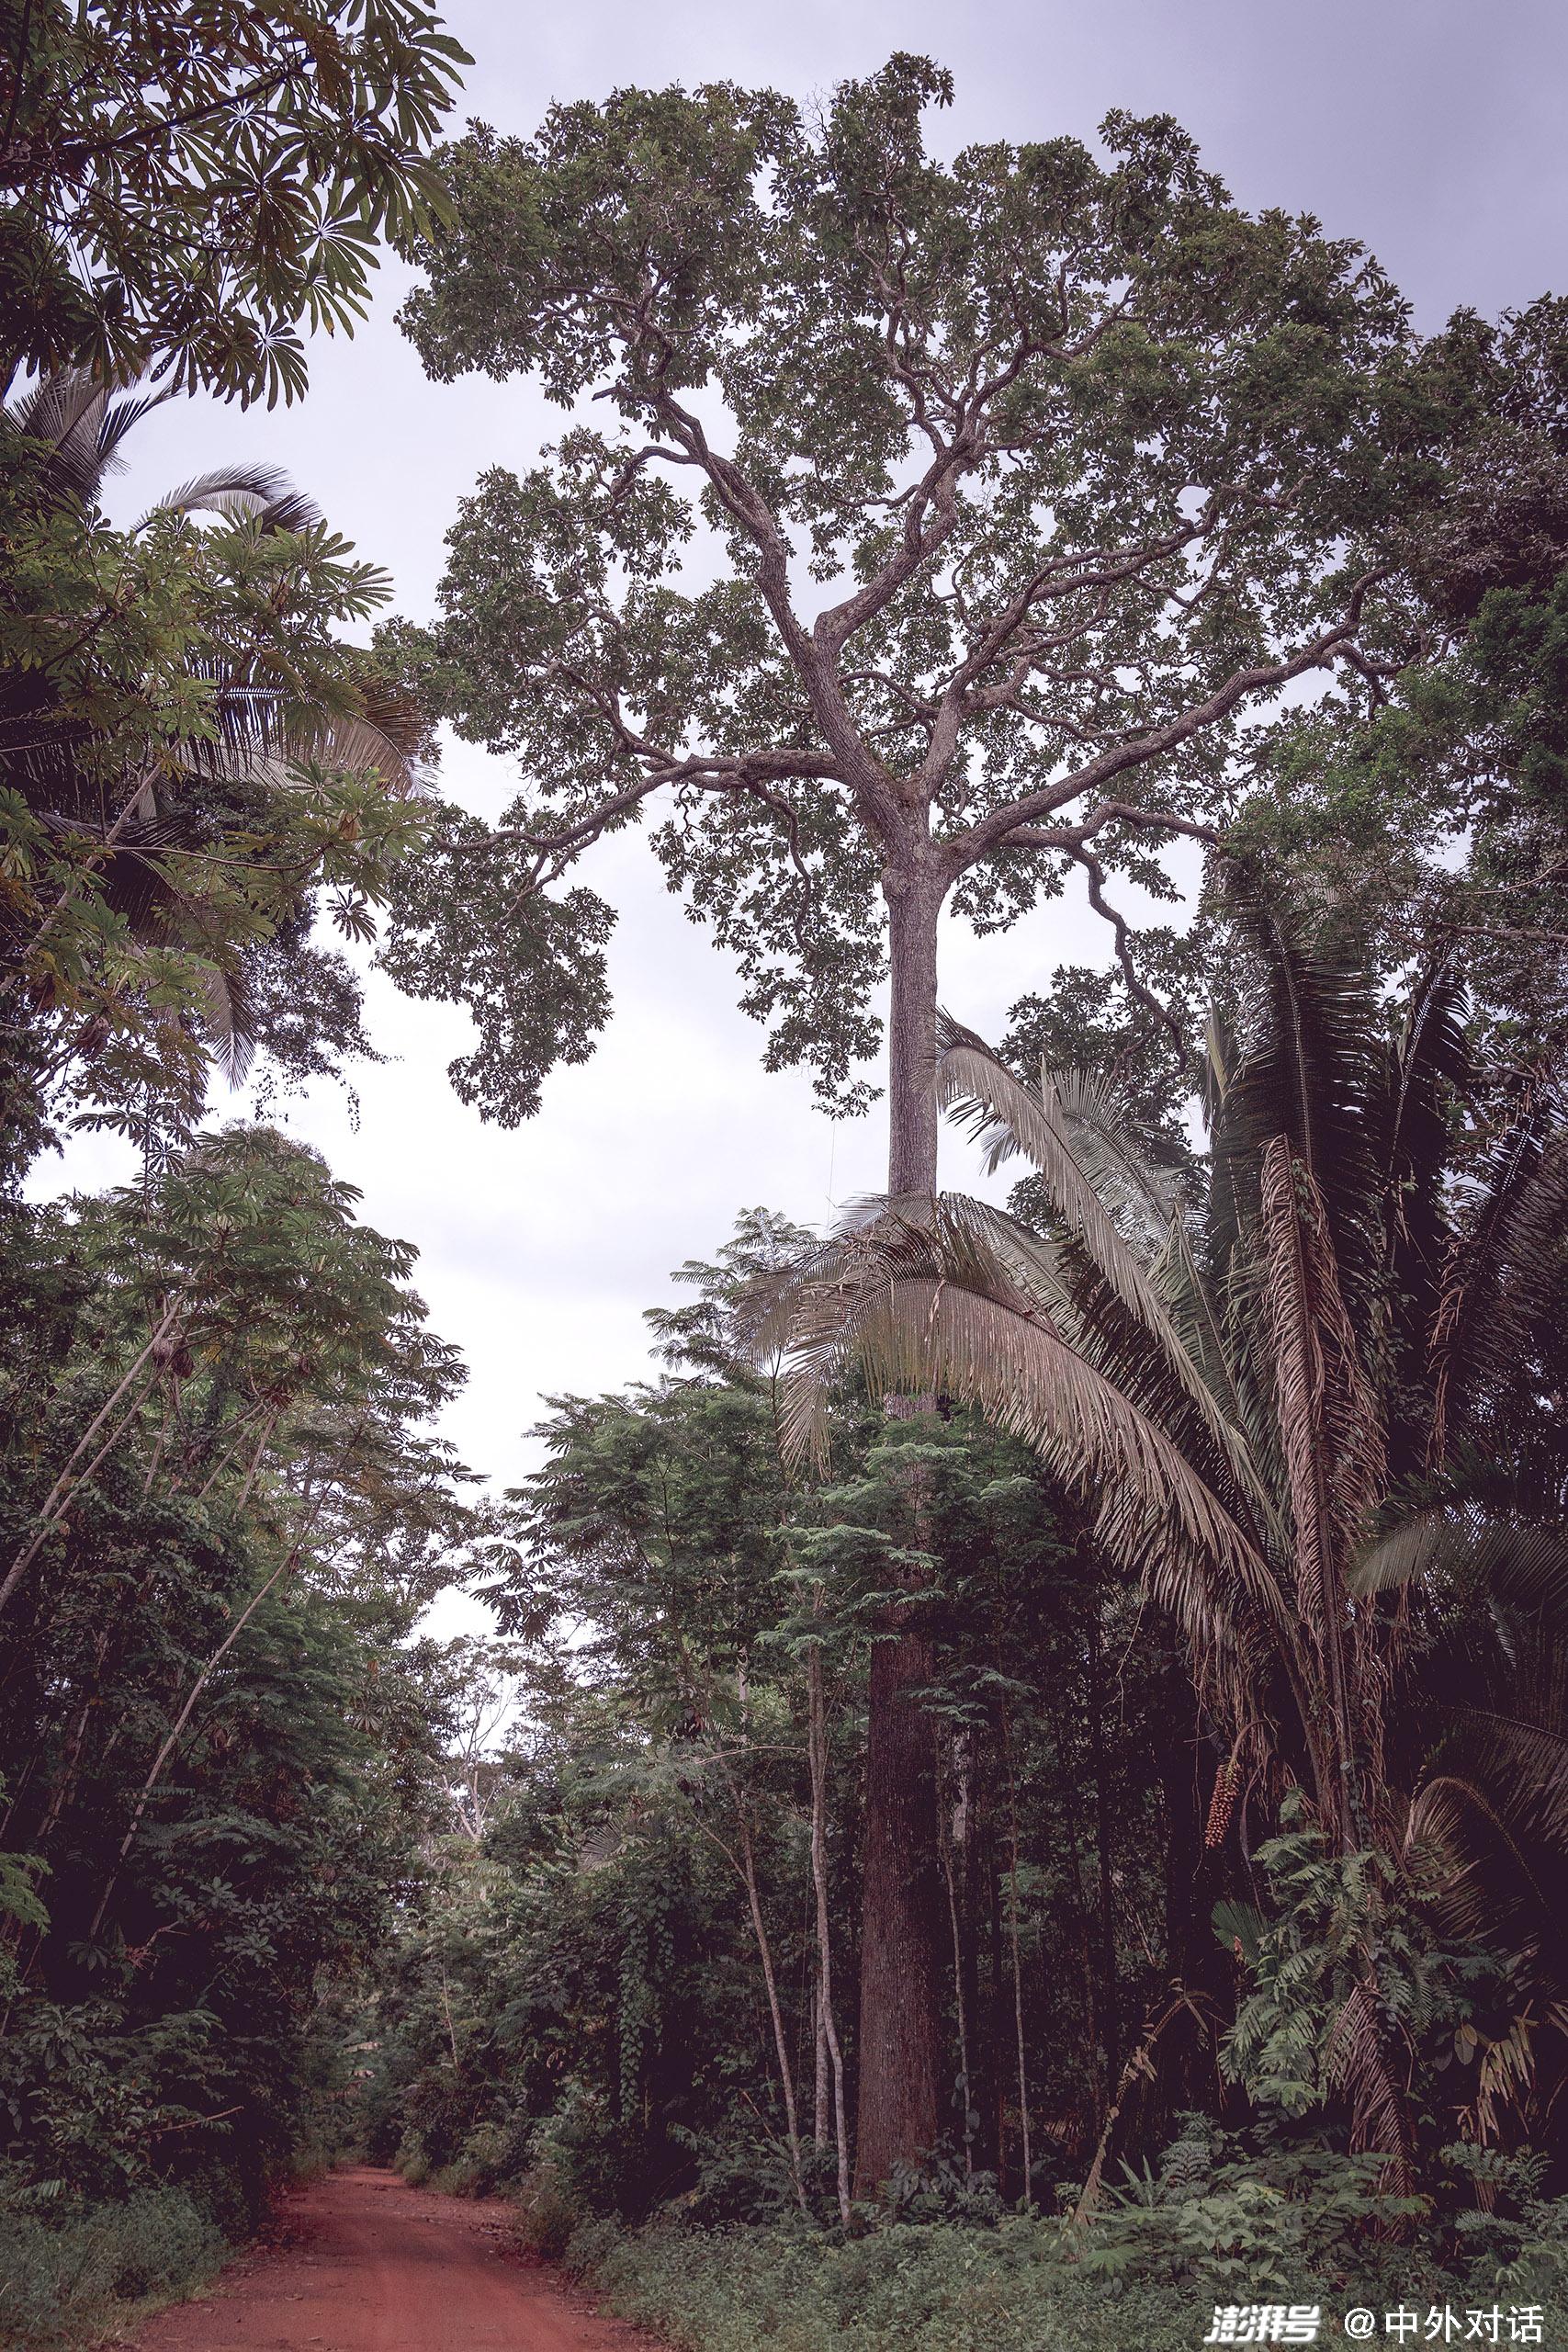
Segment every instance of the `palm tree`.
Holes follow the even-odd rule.
[[[882,1387],[946,1389],[1024,1438],[1093,1504],[1104,1550],[1180,1618],[1205,1710],[1229,1743],[1210,1824],[1298,1786],[1330,1854],[1436,1855],[1438,1890],[1456,1926],[1474,1928],[1481,1889],[1508,1882],[1511,1924],[1530,1936],[1543,1969],[1564,1948],[1561,1858],[1568,1838],[1568,1727],[1556,1631],[1568,1624],[1568,1551],[1556,1529],[1567,1484],[1560,1306],[1568,1289],[1568,1125],[1560,1093],[1540,1080],[1520,1089],[1488,1164],[1469,1170],[1462,995],[1446,961],[1409,989],[1397,1032],[1371,986],[1341,960],[1309,952],[1256,908],[1236,918],[1245,967],[1233,1016],[1212,1022],[1207,1059],[1208,1163],[1200,1215],[1193,1180],[1122,1116],[1111,1086],[1082,1072],[1021,1080],[968,1032],[945,1024],[935,1074],[940,1098],[975,1130],[993,1167],[1017,1152],[1032,1162],[1050,1211],[1042,1231],[970,1197],[924,1196],[867,1204],[767,1305],[769,1336],[789,1331],[786,1437],[797,1455],[821,1449],[827,1393],[851,1359]],[[1408,2160],[1407,2104],[1370,1951],[1334,2040],[1359,2144]],[[1464,1621],[1484,1691],[1461,1710],[1415,1703]],[[1539,1990],[1534,2021],[1568,2025],[1560,1990]]]
[[[420,791],[425,724],[412,700],[367,654],[337,646],[331,670],[276,659],[257,645],[240,649],[208,680],[215,737],[182,740],[124,804],[107,812],[90,719],[62,707],[57,673],[47,665],[9,665],[0,675],[0,760],[6,779],[56,832],[94,842],[106,901],[141,942],[194,946],[207,963],[207,1040],[234,1083],[245,1073],[254,1045],[248,964],[254,941],[227,933],[199,891],[183,891],[171,877],[171,861],[211,843],[215,817],[264,830],[265,804],[308,764],[372,778],[400,797]],[[35,496],[43,508],[73,510],[88,521],[97,512],[107,477],[123,469],[126,436],[170,391],[140,392],[76,368],[42,376],[0,419],[31,455]],[[275,466],[236,464],[194,478],[158,502],[135,528],[141,532],[160,514],[205,515],[264,539],[299,538],[302,554],[327,537],[321,512]]]

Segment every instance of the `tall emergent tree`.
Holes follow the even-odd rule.
[[[442,623],[409,652],[463,734],[518,756],[529,782],[497,831],[454,823],[446,877],[426,866],[387,959],[406,986],[476,998],[480,1049],[455,1073],[465,1091],[504,1120],[533,1107],[542,1012],[536,982],[516,999],[525,1051],[513,1054],[499,975],[512,940],[534,973],[553,957],[546,1046],[580,1055],[600,1011],[606,909],[586,890],[544,895],[588,844],[667,795],[653,844],[672,886],[740,961],[748,1011],[772,1024],[769,1063],[809,1062],[836,1109],[868,1099],[852,1069],[877,1043],[871,991],[888,970],[889,1190],[926,1193],[935,1183],[938,1115],[931,1082],[942,910],[999,930],[1082,874],[1137,989],[1128,930],[1108,897],[1113,872],[1169,894],[1159,854],[1174,838],[1213,839],[1236,729],[1291,681],[1342,669],[1367,692],[1404,645],[1401,542],[1488,335],[1418,347],[1398,293],[1356,244],[1325,239],[1313,220],[1241,212],[1171,119],[1107,119],[1103,162],[1072,138],[927,157],[919,117],[953,95],[945,72],[901,55],[809,122],[787,97],[721,85],[555,107],[531,141],[475,128],[446,158],[451,226],[416,249],[428,278],[403,315],[431,374],[535,372],[559,402],[603,401],[618,424],[575,424],[536,470],[487,472],[454,526]],[[909,1694],[930,1678],[918,1610],[893,1606],[876,1650],[871,1695],[858,2177],[863,2194],[937,2136],[937,1844],[931,1728]]]

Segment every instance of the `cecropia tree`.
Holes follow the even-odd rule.
[[[475,127],[444,159],[452,211],[403,319],[432,375],[535,373],[563,407],[595,401],[532,472],[488,471],[453,526],[441,621],[405,650],[462,734],[517,758],[527,783],[497,830],[454,822],[444,864],[423,866],[386,954],[405,986],[477,998],[481,1043],[458,1081],[492,1115],[518,1117],[537,1100],[538,1045],[581,1053],[603,1008],[604,904],[584,889],[547,895],[587,846],[663,796],[652,842],[671,884],[740,961],[747,1011],[770,1024],[769,1064],[810,1063],[835,1109],[869,1099],[856,1069],[879,1042],[873,992],[886,973],[890,1193],[930,1193],[938,1158],[933,1060],[942,910],[1001,930],[1080,875],[1150,1015],[1111,876],[1170,894],[1160,857],[1176,839],[1213,840],[1237,728],[1294,680],[1343,673],[1359,693],[1399,654],[1398,535],[1435,462],[1438,403],[1398,295],[1356,245],[1326,240],[1312,220],[1242,213],[1170,119],[1108,119],[1101,160],[1073,138],[928,157],[920,115],[953,96],[946,73],[902,55],[809,120],[789,98],[723,85],[557,107],[531,141]],[[857,2187],[864,2194],[939,2137],[934,1785],[930,1729],[910,1695],[928,1677],[918,1611],[891,1608],[871,1689]],[[531,977],[514,994],[524,1051],[502,1018],[509,940]]]

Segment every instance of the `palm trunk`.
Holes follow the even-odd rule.
[[[912,1607],[895,1601],[882,1611],[874,1640],[868,1697],[856,2198],[877,2196],[897,2164],[916,2164],[931,2149],[939,2129],[941,1920],[935,1725],[915,1694],[932,1679],[931,1642]],[[932,1082],[935,1041],[937,922],[942,893],[925,863],[911,857],[887,877],[891,972],[889,1034],[890,1193],[932,1193],[936,1184],[937,1111]],[[931,1548],[928,1484],[916,1468],[910,1476],[908,1500],[916,1549]],[[909,1420],[933,1410],[928,1396],[886,1398],[889,1418]]]

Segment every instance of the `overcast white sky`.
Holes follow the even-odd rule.
[[[955,72],[958,103],[931,128],[944,151],[977,139],[1091,134],[1111,106],[1177,114],[1242,202],[1315,211],[1331,232],[1359,236],[1392,271],[1429,328],[1461,304],[1490,313],[1564,284],[1568,8],[1556,0],[1036,0],[1036,5],[795,0],[793,6],[581,0],[557,9],[455,0],[446,17],[475,60],[459,113],[528,133],[551,98],[601,97],[617,85],[736,79],[809,96],[904,49],[930,52]],[[638,840],[624,834],[596,852],[584,875],[623,910],[611,958],[618,1012],[592,1062],[551,1078],[538,1118],[513,1134],[487,1128],[450,1094],[444,1068],[465,1045],[467,1020],[370,983],[370,1026],[391,1062],[361,1073],[358,1130],[330,1091],[291,1108],[288,1123],[363,1190],[366,1217],[420,1247],[420,1281],[437,1329],[465,1350],[472,1378],[448,1429],[474,1466],[504,1482],[523,1468],[541,1393],[615,1387],[646,1368],[641,1309],[668,1296],[668,1269],[720,1243],[741,1205],[766,1202],[808,1222],[881,1179],[879,1120],[834,1127],[815,1111],[805,1077],[761,1073],[759,1032],[736,1012],[729,969],[669,898]],[[266,458],[284,465],[367,554],[392,571],[400,611],[429,613],[456,503],[487,464],[525,465],[561,421],[527,384],[431,386],[392,322],[404,277],[389,269],[371,321],[351,344],[317,342],[309,400],[283,413],[171,403],[141,426],[116,504],[129,516],[161,490],[222,458]],[[1093,918],[1056,906],[998,941],[951,940],[942,996],[964,1019],[994,1034],[1011,1001],[1064,961],[1101,957],[1105,938]],[[505,766],[459,746],[448,753],[445,789],[488,811],[510,794]],[[73,1151],[67,1180],[87,1185],[120,1172],[106,1149]]]

